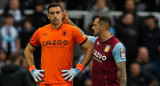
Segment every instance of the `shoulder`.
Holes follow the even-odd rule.
[[[5,26],[2,26],[0,29],[0,31],[3,31],[5,28]]]
[[[88,38],[91,42],[93,45],[95,42],[98,38],[99,37],[92,36],[88,36]]]
[[[121,42],[119,40],[119,39],[114,36],[113,37],[113,41],[117,43]]]
[[[46,30],[47,28],[51,28],[50,24],[48,24],[44,26],[37,29],[36,32],[42,32]]]
[[[125,46],[120,42],[118,42],[114,47],[114,49],[124,49],[125,51]]]
[[[72,30],[77,29],[79,28],[76,26],[71,25],[67,24],[64,24],[64,28],[67,28]]]

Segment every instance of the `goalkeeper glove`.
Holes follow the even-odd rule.
[[[41,77],[45,77],[40,73],[44,73],[46,71],[44,70],[37,70],[34,65],[33,65],[29,67],[29,70],[31,74],[35,81],[36,82],[41,81]]]
[[[70,82],[71,81],[85,69],[85,67],[83,65],[79,64],[77,64],[76,68],[71,68],[71,70],[62,70],[61,72],[65,74],[62,74],[62,77],[65,77],[64,80],[68,80]]]

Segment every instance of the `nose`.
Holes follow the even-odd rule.
[[[94,26],[92,26],[92,30],[94,30]]]
[[[57,18],[57,14],[55,12],[54,17],[55,18]]]

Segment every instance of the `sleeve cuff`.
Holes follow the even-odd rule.
[[[88,38],[86,38],[80,45],[80,46],[86,42]]]
[[[36,48],[37,46],[32,45],[30,41],[29,43],[30,43],[32,47]]]

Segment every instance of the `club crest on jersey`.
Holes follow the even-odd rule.
[[[45,33],[42,35],[47,36],[48,33]]]
[[[67,32],[66,30],[62,30],[63,37],[64,36],[66,36]]]
[[[104,50],[106,52],[108,52],[111,46],[109,45],[107,45]]]
[[[124,49],[120,49],[121,57],[122,58],[126,58],[125,51]]]

